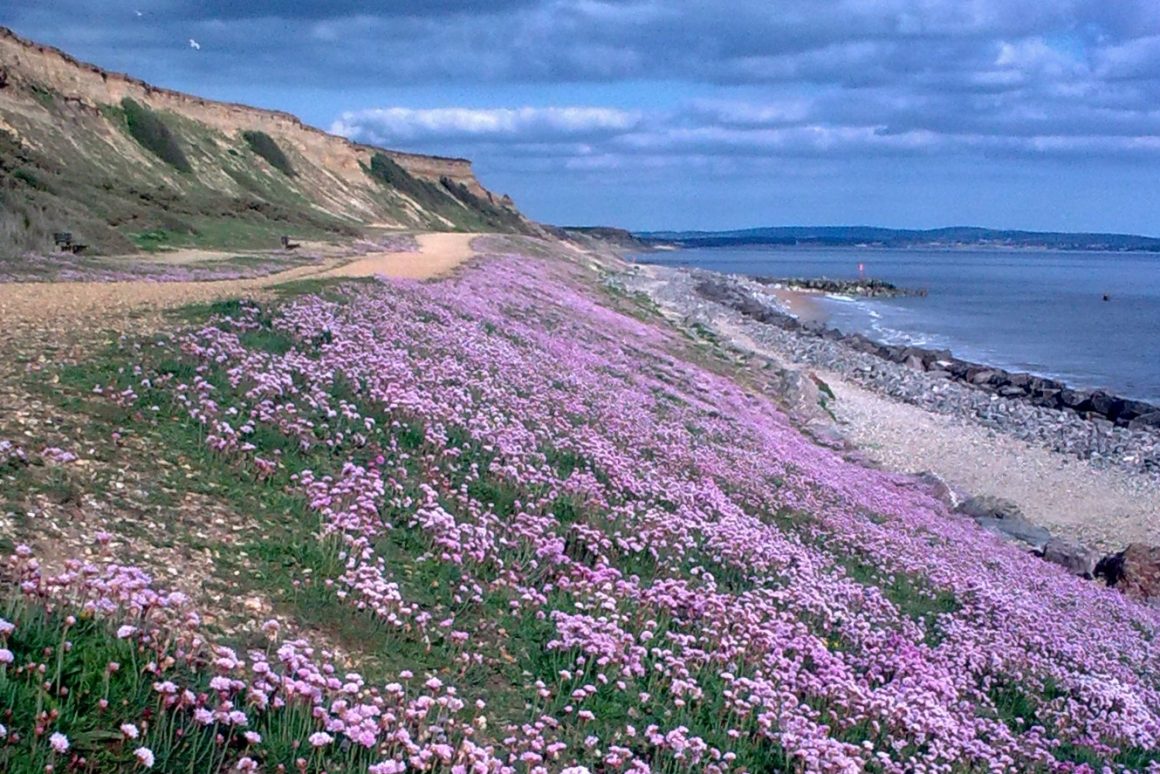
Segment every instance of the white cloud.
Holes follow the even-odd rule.
[[[574,141],[577,137],[604,136],[622,133],[634,128],[640,121],[640,113],[605,107],[533,107],[476,109],[472,108],[450,108],[420,109],[392,107],[345,112],[332,124],[331,131],[357,140],[381,144],[404,143],[417,139],[428,141],[455,140],[488,140],[530,142],[549,139]]]

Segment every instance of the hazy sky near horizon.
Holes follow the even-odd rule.
[[[293,112],[314,125],[386,147],[471,158],[484,185],[510,195],[533,218],[560,224],[607,224],[639,229],[718,228],[794,224],[860,224],[915,228],[966,224],[1008,228],[1122,231],[1160,235],[1160,3],[1155,0],[646,0],[396,0],[390,3],[343,0],[0,0],[0,24],[88,61],[179,90]]]

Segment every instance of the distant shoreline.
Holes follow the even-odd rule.
[[[1071,233],[992,229],[976,227],[953,227],[922,230],[851,226],[782,226],[726,231],[667,231],[633,232],[632,237],[645,245],[663,245],[688,248],[735,247],[834,248],[882,249],[1011,250],[1160,253],[1160,237],[1126,234],[1085,232]]]
[[[660,243],[647,246],[631,254],[643,256],[658,252],[677,253],[685,250],[702,249],[723,250],[753,248],[769,248],[808,252],[840,249],[844,250],[874,252],[905,251],[954,252],[997,252],[1012,253],[1025,252],[1072,253],[1155,256],[1160,261],[1160,249],[1114,249],[1094,247],[1065,247],[1032,245],[942,244],[914,244],[894,245],[851,243],[833,244],[806,243],[788,244],[773,242],[738,242],[718,244],[688,244]],[[638,263],[650,263],[646,260],[637,260]]]

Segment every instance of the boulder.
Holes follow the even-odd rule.
[[[903,354],[905,348],[897,345],[883,345],[879,350],[879,355],[885,359],[895,362],[901,362],[906,358]]]
[[[968,371],[967,376],[969,383],[977,385],[982,385],[990,382],[992,378],[996,375],[995,371],[988,369],[982,369],[972,372]]]
[[[1032,385],[1034,377],[1030,374],[1021,372],[1017,372],[1008,374],[1007,382],[1013,387],[1030,388]]]
[[[953,510],[958,508],[969,497],[966,493],[949,482],[938,474],[930,471],[924,471],[916,475],[916,480],[924,490]]]
[[[1100,560],[1095,569],[1095,575],[1104,578],[1108,585],[1117,589],[1126,595],[1144,601],[1160,601],[1160,547],[1134,542],[1121,552],[1106,557]]]
[[[1062,566],[1073,574],[1090,580],[1094,576],[1097,564],[1100,559],[1099,555],[1091,549],[1078,543],[1058,538],[1052,538],[1044,545],[1043,560]]]
[[[1042,553],[1046,545],[1053,538],[1047,530],[1028,521],[1016,504],[1006,499],[989,495],[969,497],[955,508],[956,512],[969,516],[982,528],[1007,540],[1025,544],[1037,553]]]
[[[965,362],[953,359],[952,359],[946,369],[948,371],[957,379],[965,379],[969,369],[969,367]]]
[[[945,361],[949,363],[953,359],[953,355],[951,351],[947,349],[940,349],[936,350],[929,350],[923,359],[929,362]]]
[[[925,369],[924,363],[922,359],[916,355],[912,354],[907,356],[904,362],[905,366],[913,370],[920,371],[924,371]]]
[[[1033,524],[1020,515],[1014,518],[976,518],[975,522],[985,530],[993,533],[1006,540],[1024,544],[1037,553],[1042,553],[1052,536],[1046,529]]]
[[[957,512],[970,516],[977,519],[988,518],[999,520],[1010,519],[1020,519],[1024,517],[1018,506],[1010,500],[990,495],[980,495],[968,498],[956,508]]]
[[[1143,414],[1131,420],[1128,424],[1129,429],[1137,430],[1141,429],[1160,428],[1160,410]]]
[[[1058,397],[1061,390],[1042,387],[1036,390],[1034,394],[1035,399],[1043,405],[1051,407],[1058,405]]]
[[[1097,414],[1112,418],[1122,401],[1102,391],[1094,391],[1089,398],[1089,410]]]
[[[1139,417],[1157,410],[1156,407],[1142,401],[1130,400],[1124,400],[1122,408],[1117,416],[1117,421],[1126,424]]]

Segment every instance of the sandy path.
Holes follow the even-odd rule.
[[[249,294],[292,280],[321,277],[362,277],[380,274],[398,278],[427,279],[450,271],[474,255],[470,245],[475,234],[449,233],[432,233],[418,235],[420,253],[371,253],[343,263],[340,258],[318,265],[300,267],[253,279],[194,282],[115,282],[0,283],[0,321],[7,337],[18,332],[37,332],[43,336],[45,326],[79,326],[80,330],[119,328],[118,322],[138,316],[143,312]]]
[[[360,277],[383,275],[399,278],[427,279],[450,271],[472,257],[474,253],[470,242],[478,235],[458,233],[427,233],[418,235],[420,253],[389,253],[369,254],[344,265],[321,272],[318,276],[327,277],[339,276]]]

